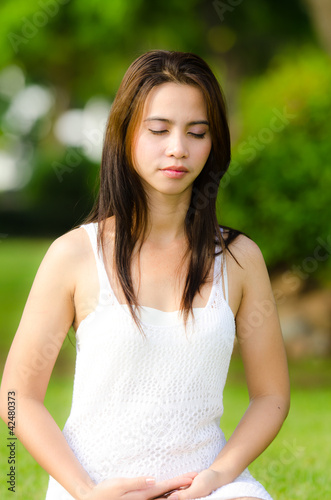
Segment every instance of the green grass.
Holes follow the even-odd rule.
[[[290,364],[291,390],[291,407],[289,415],[276,439],[269,447],[249,468],[251,472],[266,488],[275,500],[310,500],[320,498],[331,498],[331,487],[329,477],[329,461],[331,445],[330,423],[331,407],[331,365],[329,360],[306,360]],[[244,378],[240,360],[234,358],[230,370],[229,379],[224,395],[225,412],[220,425],[228,438],[238,421],[231,415],[240,416],[245,410],[248,400],[247,392],[244,388]]]
[[[0,497],[3,500],[11,499],[20,500],[42,500],[45,498],[48,481],[48,475],[31,456],[19,441],[16,441],[16,488],[15,495],[7,490],[7,480],[6,475],[9,471],[8,460],[8,452],[6,446],[9,437],[8,430],[4,422],[1,419],[0,426]],[[64,377],[58,376],[52,378],[45,400],[45,404],[60,427],[62,429],[69,414],[71,404],[72,390],[72,377],[67,376]],[[19,418],[19,412],[16,417]]]
[[[30,290],[36,273],[40,264],[52,241],[43,239],[11,239],[10,238],[0,240],[0,267],[1,271],[0,276],[0,371],[2,375],[5,360],[7,356],[10,346],[16,331]],[[61,370],[66,364],[66,360],[71,360],[74,349],[66,349],[67,345],[71,347],[68,339],[66,339],[57,366],[57,370]]]
[[[46,240],[12,239],[8,238],[0,240],[0,312],[1,316],[0,327],[0,348],[1,354],[0,363],[3,363],[13,337],[16,330],[35,275],[43,257],[52,241]]]
[[[329,460],[331,445],[330,421],[331,409],[331,365],[329,360],[308,360],[290,364],[292,388],[292,403],[289,416],[275,441],[270,446],[251,466],[250,470],[256,478],[262,482],[275,500],[314,500],[318,498],[331,498],[331,490],[329,478]],[[19,321],[28,293],[39,264],[51,241],[9,240],[0,242],[0,296],[1,314],[0,331],[1,353],[0,366],[2,374],[3,363]],[[16,445],[16,494],[7,491],[6,476],[8,469],[7,457],[8,429],[1,420],[0,425],[0,499],[5,500],[44,500],[49,476],[34,460],[18,441]],[[57,362],[45,400],[46,405],[58,424],[62,428],[70,411],[75,351],[67,339]],[[246,408],[248,401],[241,361],[235,356],[231,363],[228,381],[224,394],[225,413],[221,422],[225,435],[229,437]]]

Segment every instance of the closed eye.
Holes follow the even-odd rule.
[[[202,139],[205,137],[206,133],[206,132],[199,134],[191,132],[187,133],[195,138]],[[149,129],[150,132],[156,135],[160,135],[164,134],[169,131],[167,130],[155,130]]]
[[[149,129],[149,131],[150,131],[154,134],[159,135],[163,134],[167,132],[167,130],[155,130]]]
[[[191,132],[189,134],[196,138],[203,139],[205,137],[206,133],[207,132],[201,133],[203,134],[198,134]]]

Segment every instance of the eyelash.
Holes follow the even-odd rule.
[[[189,134],[195,138],[199,139],[203,139],[205,137],[206,133],[206,132],[201,134],[197,134],[190,132]],[[155,131],[151,129],[149,129],[153,134],[158,135],[164,134],[168,130]]]

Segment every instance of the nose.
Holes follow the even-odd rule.
[[[170,157],[181,158],[188,157],[188,151],[185,138],[182,134],[174,132],[170,134],[166,151],[167,156]]]

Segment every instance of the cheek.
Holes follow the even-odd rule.
[[[202,145],[202,147],[200,147],[197,153],[197,157],[199,157],[200,161],[204,164],[205,164],[209,156],[211,149],[211,141],[206,142],[208,143]]]
[[[153,158],[157,153],[158,149],[149,139],[144,136],[142,136],[137,139],[135,146],[133,157],[135,161],[135,163],[142,166],[146,161]]]
[[[135,169],[139,168],[140,166],[144,164],[146,148],[144,147],[144,143],[143,138],[139,137],[137,138],[136,138],[132,152],[133,166],[134,164]]]

